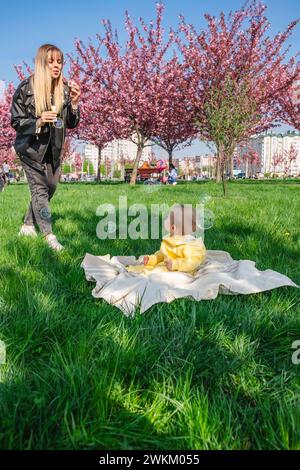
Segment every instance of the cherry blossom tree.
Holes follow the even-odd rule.
[[[190,95],[198,122],[201,137],[214,142],[218,150],[218,166],[222,169],[218,179],[223,179],[227,161],[231,162],[234,149],[238,143],[277,125],[281,114],[280,98],[300,76],[300,63],[293,57],[286,59],[287,51],[283,49],[299,20],[291,22],[284,32],[280,32],[274,38],[266,35],[270,25],[265,15],[266,6],[254,0],[245,4],[242,8],[234,13],[230,12],[227,19],[223,11],[218,18],[205,14],[208,27],[198,32],[181,17],[180,30],[183,34],[183,38],[178,38],[178,43],[186,65],[186,76],[190,84]]]
[[[260,163],[260,157],[258,153],[255,149],[251,148],[250,148],[246,154],[244,155],[245,165],[245,174],[246,178],[249,177],[249,173],[252,176],[254,173],[254,168],[257,172],[257,168]]]
[[[174,53],[174,57],[166,63],[161,73],[162,81],[162,92],[157,96],[158,104],[160,110],[156,122],[156,129],[155,133],[152,137],[152,141],[161,147],[168,153],[169,159],[169,166],[172,162],[174,149],[180,150],[190,145],[197,136],[198,132],[192,111],[191,104],[189,97],[189,83],[185,78],[184,67],[179,62],[177,55]]]
[[[26,61],[23,61],[23,65],[19,64],[19,65],[14,64],[13,66],[15,70],[20,81],[21,81],[25,80],[26,76],[29,76],[33,74],[33,70],[30,66]],[[23,67],[25,67],[26,72],[24,72]]]
[[[81,156],[78,152],[76,152],[74,160],[74,165],[76,172],[80,172],[82,170],[83,160]]]
[[[4,93],[0,101],[0,164],[2,164],[6,161],[11,167],[16,159],[16,155],[13,146],[15,139],[16,132],[11,126],[11,118],[10,111],[12,99],[15,90],[14,86],[11,81],[4,90]]]
[[[275,175],[276,170],[277,166],[282,164],[283,162],[283,155],[282,151],[277,150],[273,153],[272,157],[271,162],[273,170],[273,175]]]
[[[294,144],[291,144],[288,150],[285,150],[283,153],[283,159],[284,169],[284,173],[286,177],[290,175],[292,162],[296,161],[298,155],[298,151]]]
[[[82,49],[81,57],[85,56],[85,74],[90,76],[90,85],[97,95],[95,107],[103,100],[104,115],[110,131],[115,138],[126,138],[131,140],[137,145],[137,152],[133,167],[130,184],[135,184],[140,160],[144,148],[153,145],[152,137],[158,135],[159,124],[162,120],[160,115],[167,107],[161,108],[163,98],[167,101],[167,97],[163,75],[167,62],[166,56],[174,42],[174,35],[171,29],[166,40],[164,40],[164,31],[162,24],[163,5],[158,4],[156,20],[151,22],[147,25],[142,18],[139,19],[140,23],[139,27],[135,25],[127,11],[125,15],[125,27],[129,37],[123,49],[120,45],[117,33],[113,32],[111,24],[107,19],[103,21],[105,32],[103,37],[97,34],[98,43],[97,47],[90,45]],[[105,57],[98,54],[103,44]]]
[[[100,50],[103,45],[103,40],[99,39],[99,44],[96,49],[91,43],[86,47],[81,40],[76,39],[75,44],[76,55],[72,54],[67,54],[70,61],[70,69],[69,73],[70,77],[80,84],[81,90],[81,116],[79,124],[74,131],[74,135],[81,141],[93,144],[98,147],[99,155],[97,173],[97,181],[101,180],[101,167],[102,163],[101,154],[106,145],[114,139],[118,134],[118,127],[115,121],[115,111],[111,106],[109,100],[109,94],[106,85],[104,81],[95,81],[95,66],[98,70],[104,70],[105,62],[101,56]]]
[[[300,82],[294,82],[287,92],[282,94],[279,99],[281,107],[281,115],[282,121],[294,127],[295,129],[300,130]]]
[[[67,135],[65,139],[64,145],[61,154],[61,160],[62,162],[68,159],[70,156],[74,151],[74,140],[72,136],[71,135]]]
[[[244,142],[239,145],[235,154],[235,160],[239,168],[245,171],[245,176],[246,178],[260,170],[261,166],[261,159],[259,153],[252,147],[250,142]]]
[[[240,85],[227,77],[222,88],[214,86],[206,92],[203,108],[206,115],[206,121],[196,121],[201,134],[206,133],[209,128],[210,135],[214,137],[214,141],[217,148],[217,179],[221,179],[223,187],[223,192],[226,196],[226,174],[233,170],[233,157],[235,149],[238,143],[242,143],[246,137],[251,137],[246,131],[246,127],[252,121],[254,104],[248,95],[248,88],[245,83],[242,90],[240,90]]]

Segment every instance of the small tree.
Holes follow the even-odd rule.
[[[63,163],[62,168],[62,172],[63,174],[67,174],[71,173],[71,168],[70,164],[66,163]]]
[[[76,172],[81,172],[82,170],[82,163],[83,163],[81,155],[78,153],[76,153],[75,156],[74,160],[74,164]]]
[[[91,162],[87,160],[85,160],[83,166],[83,172],[86,173],[90,174],[94,174],[94,168],[92,162]]]
[[[285,150],[283,154],[284,172],[284,173],[286,177],[290,175],[291,169],[291,165],[293,161],[296,161],[298,155],[298,151],[294,144],[291,144],[288,150]]]
[[[275,176],[276,171],[276,167],[280,164],[282,164],[283,160],[283,154],[277,150],[277,151],[274,152],[272,156],[271,162],[273,170],[273,176]]]
[[[253,121],[257,121],[257,110],[255,102],[251,100],[246,86],[240,91],[240,85],[227,77],[222,87],[217,86],[207,90],[204,101],[204,108],[205,120],[197,121],[197,124],[200,134],[210,135],[210,139],[214,141],[217,149],[217,180],[221,179],[223,187],[223,194],[226,195],[226,174],[232,162],[234,151],[238,143],[242,141],[247,133],[249,126],[253,125]]]
[[[13,95],[15,91],[13,84],[9,83],[7,87],[5,88],[4,93],[0,101],[0,165],[7,161],[8,165],[12,166],[16,158],[15,152],[13,149],[13,145],[16,135],[15,129],[11,125],[11,116],[10,111]]]

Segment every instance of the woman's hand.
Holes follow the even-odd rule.
[[[69,81],[68,84],[70,88],[70,93],[71,101],[73,106],[76,107],[78,104],[79,97],[81,93],[79,85],[77,84],[73,81]]]
[[[144,256],[143,261],[144,265],[146,266],[149,260],[149,256]]]
[[[44,111],[43,113],[42,111],[41,117],[40,117],[37,122],[39,128],[48,122],[53,122],[55,121],[57,117],[57,113],[52,111]]]

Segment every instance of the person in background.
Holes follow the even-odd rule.
[[[8,160],[5,160],[2,166],[2,168],[5,180],[6,183],[9,184],[9,175],[10,167],[7,161]]]
[[[171,184],[176,185],[177,183],[177,171],[174,165],[171,163],[169,166],[168,184]]]

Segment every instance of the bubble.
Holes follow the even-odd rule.
[[[215,217],[214,213],[210,210],[208,209],[204,209],[203,214],[203,218],[200,219],[197,224],[200,229],[208,230],[209,229],[213,227],[214,223]]]

